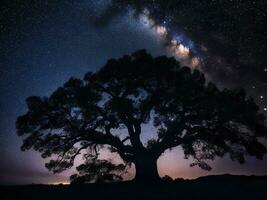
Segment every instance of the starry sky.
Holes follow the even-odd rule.
[[[16,117],[26,112],[25,98],[32,95],[47,96],[66,81],[71,75],[80,78],[88,71],[95,71],[105,64],[107,58],[118,57],[145,48],[155,56],[164,54],[175,57],[185,65],[199,69],[206,75],[207,79],[216,83],[219,87],[236,88],[243,87],[255,99],[263,113],[267,113],[267,37],[267,29],[264,25],[267,18],[267,9],[265,1],[252,1],[233,0],[229,1],[213,0],[208,3],[202,1],[146,0],[135,1],[121,0],[114,1],[108,0],[39,0],[19,1],[8,0],[1,2],[0,13],[0,142],[0,184],[59,183],[68,181],[68,177],[74,169],[55,175],[45,169],[43,160],[38,153],[32,151],[20,152],[21,138],[16,135],[15,124]],[[183,153],[178,147],[166,153],[158,160],[159,174],[163,175],[167,174],[173,177],[195,178],[202,175],[227,173],[238,174],[267,174],[267,157],[262,161],[257,161],[252,158],[247,158],[247,163],[243,165],[235,164],[227,158],[218,159],[212,164],[213,170],[209,172],[189,167],[190,161],[183,159]],[[149,137],[149,131],[147,127],[145,137]]]

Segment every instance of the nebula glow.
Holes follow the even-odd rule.
[[[160,40],[166,45],[168,53],[172,56],[173,56],[183,64],[181,65],[186,65],[194,69],[196,68],[200,68],[200,58],[195,55],[194,56],[193,49],[190,49],[190,46],[194,46],[190,40],[191,44],[192,45],[186,45],[183,40],[183,37],[180,35],[176,37],[172,34],[169,28],[165,25],[161,25],[157,23],[153,19],[150,15],[149,11],[145,9],[141,15],[140,13],[140,21],[146,26],[150,27]]]

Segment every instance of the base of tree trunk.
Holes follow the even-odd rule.
[[[134,179],[133,181],[137,183],[149,183],[149,184],[153,183],[157,183],[161,181],[161,179],[158,173],[157,168],[157,159],[153,159],[149,156],[146,156],[142,155],[144,156],[138,158],[138,159],[135,163],[136,174]]]

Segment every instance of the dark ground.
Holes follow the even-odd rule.
[[[212,199],[218,200],[223,199],[231,200],[232,199],[244,200],[248,199],[263,200],[267,199],[267,177],[255,177],[233,176],[210,176],[208,177],[204,177],[194,180],[180,180],[172,182],[167,182],[159,184],[149,185],[139,185],[129,182],[120,183],[100,184],[74,185],[39,185],[17,186],[0,186],[0,199],[3,200],[17,199],[15,200],[43,199],[48,200],[57,199],[57,200],[61,199],[65,200],[70,199],[95,199],[100,200],[104,199],[106,200],[117,199],[115,200],[128,199],[138,200],[145,199],[177,199],[181,200],[188,199],[203,199],[207,200]]]

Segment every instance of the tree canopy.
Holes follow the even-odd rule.
[[[262,144],[261,138],[267,138],[267,129],[265,125],[265,118],[251,97],[247,96],[244,90],[220,90],[212,83],[208,83],[200,71],[180,66],[179,62],[174,59],[165,56],[153,57],[144,50],[140,50],[130,55],[126,55],[120,58],[108,60],[104,67],[94,73],[90,72],[85,75],[83,79],[71,78],[61,87],[48,97],[31,96],[26,99],[28,109],[27,113],[17,118],[16,126],[18,135],[24,137],[22,150],[33,149],[40,152],[43,158],[52,158],[45,166],[54,172],[60,172],[73,166],[75,158],[81,153],[87,162],[98,159],[99,149],[105,145],[113,152],[118,153],[125,163],[135,163],[137,180],[151,180],[158,176],[156,162],[159,156],[166,150],[174,147],[181,146],[186,158],[192,158],[193,162],[191,166],[198,166],[207,170],[212,169],[206,162],[229,153],[232,160],[236,160],[241,163],[245,163],[245,155],[250,155],[262,160],[267,148]],[[152,123],[156,131],[156,137],[147,141],[145,145],[141,140],[142,126]],[[121,130],[126,130],[124,135],[119,134]]]

